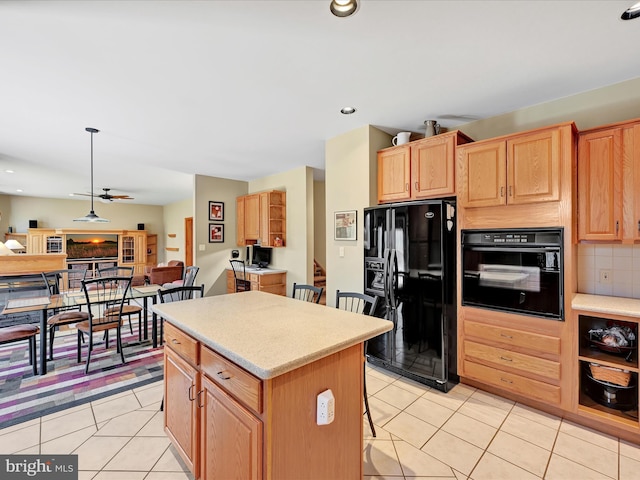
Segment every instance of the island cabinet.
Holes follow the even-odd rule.
[[[637,193],[640,188],[640,119],[581,131],[579,135],[578,152],[578,233],[579,240],[633,243],[640,240],[640,197]]]
[[[564,403],[568,405],[569,396],[563,400],[562,387],[562,362],[561,335],[547,326],[556,327],[558,322],[552,320],[529,318],[505,314],[497,314],[498,322],[493,314],[471,308],[465,308],[462,324],[461,364],[459,368],[459,375],[464,378],[497,388],[501,393],[506,392],[547,404],[553,407],[560,407]]]
[[[455,146],[473,141],[460,131],[452,131],[399,146],[388,148],[378,152],[378,202],[382,203],[416,199],[443,197],[455,195]]]
[[[286,236],[286,192],[274,190],[237,197],[237,244],[242,246],[258,244],[263,246],[280,247],[285,246]]]
[[[561,184],[561,165],[567,145],[573,145],[573,133],[575,126],[571,123],[533,130],[512,135],[480,141],[457,147],[457,192],[459,205],[465,208],[525,204],[560,200]]]
[[[239,295],[224,295],[157,305],[152,308],[165,319],[165,431],[196,479],[272,480],[323,479],[363,479],[363,350],[362,341],[392,328],[391,322],[283,297],[250,291]],[[332,390],[335,400],[335,418],[329,425],[318,425],[316,415],[317,395],[328,389]]]

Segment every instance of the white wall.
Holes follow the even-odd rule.
[[[326,141],[325,160],[326,209],[326,235],[327,305],[335,306],[335,290],[363,292],[364,264],[362,235],[363,208],[377,204],[377,151],[391,145],[391,135],[371,126],[367,125]],[[334,240],[334,212],[346,210],[357,210],[357,237],[355,241]],[[341,249],[345,251],[341,257]]]
[[[287,269],[287,295],[291,295],[293,283],[313,284],[313,265],[314,243],[313,218],[314,208],[313,179],[313,168],[305,166],[286,172],[273,175],[249,182],[249,193],[255,193],[268,190],[286,190],[286,244],[284,248],[274,248],[272,255],[273,267]]]
[[[247,194],[248,182],[196,175],[194,187],[194,264],[200,268],[196,281],[197,284],[205,283],[205,295],[217,295],[226,293],[226,269],[230,264],[231,250],[241,248],[236,245],[236,197]],[[220,223],[224,224],[224,243],[209,243],[209,201],[224,202],[224,220]]]
[[[98,230],[121,229],[136,230],[138,223],[144,223],[146,232],[162,234],[163,228],[163,206],[131,204],[124,201],[117,201],[105,203],[94,200],[94,210],[97,215],[110,220],[110,223],[86,223],[74,222],[73,219],[86,215],[90,210],[90,200],[84,201],[23,196],[0,195],[0,211],[2,215],[0,222],[0,232],[7,232],[9,226],[13,226],[14,232],[26,233],[29,225],[29,220],[38,220],[38,228],[69,228]]]
[[[158,262],[167,262],[171,260],[178,260],[185,261],[185,218],[194,216],[194,201],[192,197],[163,207],[163,220],[164,230],[158,234]],[[178,251],[167,251],[164,247],[178,248]],[[175,237],[169,237],[170,234],[175,234]]]

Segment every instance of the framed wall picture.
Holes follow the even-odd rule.
[[[224,224],[209,224],[209,243],[224,243]]]
[[[224,221],[224,202],[209,201],[209,221]]]
[[[357,222],[357,210],[351,210],[349,211],[345,211],[335,212],[334,223],[335,228],[334,239],[337,240],[356,240]]]

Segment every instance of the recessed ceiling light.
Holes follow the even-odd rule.
[[[640,16],[640,2],[636,3],[630,7],[622,14],[621,19],[626,20],[628,20],[636,18]]]
[[[23,192],[23,190],[21,189],[17,189],[16,192]]]
[[[332,0],[330,4],[330,10],[332,14],[338,17],[346,17],[351,15],[355,13],[357,9],[358,5],[356,0]]]
[[[13,170],[9,169],[5,170],[5,173],[9,173],[10,174],[15,173]]]
[[[356,108],[354,107],[344,107],[339,111],[343,114],[348,115],[352,114],[356,112]]]

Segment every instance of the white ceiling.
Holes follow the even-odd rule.
[[[422,131],[424,119],[436,119],[448,127],[639,77],[640,19],[623,22],[619,15],[636,0],[570,1],[439,1],[363,0],[355,16],[340,19],[329,14],[329,0],[187,1],[59,1],[1,0],[0,5],[0,193],[59,198],[90,191],[90,138],[84,127],[101,129],[94,139],[95,192],[109,186],[113,193],[134,196],[133,203],[162,205],[190,197],[193,173],[248,181],[305,165],[323,169],[325,140],[366,124],[373,124],[391,132],[402,130]],[[351,104],[358,109],[352,116],[340,115],[340,108]]]

